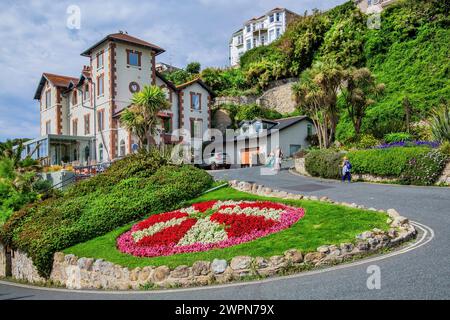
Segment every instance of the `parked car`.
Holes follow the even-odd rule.
[[[231,165],[231,161],[230,156],[226,153],[214,153],[210,155],[210,157],[204,159],[204,164],[212,170],[216,170],[220,168],[230,169]]]

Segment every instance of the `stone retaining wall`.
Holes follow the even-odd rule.
[[[327,265],[332,265],[371,253],[376,252],[381,249],[396,246],[415,237],[416,231],[407,218],[403,217],[393,209],[386,211],[386,218],[392,227],[387,231],[376,229],[357,235],[354,243],[342,243],[338,245],[325,245],[320,247],[314,252],[303,253],[295,249],[288,250],[282,254],[267,258],[261,257],[239,256],[228,261],[221,259],[216,259],[212,261],[197,261],[191,266],[183,265],[171,269],[166,266],[149,266],[131,269],[108,262],[101,259],[81,258],[71,254],[67,255],[60,252],[55,253],[52,272],[49,281],[71,289],[101,289],[122,290],[159,287],[163,288],[197,286],[207,285],[213,283],[224,283],[250,276],[271,276],[288,272]],[[287,193],[259,185],[246,182],[233,181],[229,183],[235,189],[255,194],[286,199],[300,199],[313,200],[342,205],[355,208],[366,209],[362,205],[335,202],[326,197],[319,198]],[[12,260],[13,266],[13,277],[17,279],[26,280],[31,283],[39,283],[46,280],[39,276],[36,269],[27,255],[18,251],[14,251]],[[368,208],[372,211],[385,211]],[[2,260],[0,252],[0,266]]]

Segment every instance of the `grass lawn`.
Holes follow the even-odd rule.
[[[268,200],[304,208],[306,213],[304,217],[290,228],[274,234],[243,244],[231,247],[203,252],[173,255],[165,257],[141,258],[121,253],[116,248],[116,237],[129,230],[133,224],[128,225],[100,237],[64,250],[66,254],[72,253],[79,257],[103,259],[119,265],[131,268],[137,267],[166,265],[172,268],[181,265],[192,265],[195,261],[202,260],[211,261],[216,258],[230,260],[234,257],[242,255],[268,257],[275,255],[282,255],[286,250],[295,248],[305,252],[315,251],[319,246],[327,244],[339,244],[345,242],[354,242],[356,234],[376,228],[388,231],[387,216],[382,213],[349,208],[321,202],[311,201],[288,200],[263,197],[245,193],[226,187],[204,195],[187,203],[186,206],[196,202],[212,200]]]

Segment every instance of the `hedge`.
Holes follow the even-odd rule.
[[[339,179],[341,175],[340,171],[340,167],[342,163],[343,153],[338,152],[331,150],[314,150],[309,152],[305,158],[305,167],[308,173],[313,176],[325,178],[330,179]]]
[[[107,172],[77,185],[59,198],[52,198],[38,204],[30,206],[15,213],[2,228],[0,236],[3,241],[7,245],[25,252],[31,257],[41,276],[48,278],[51,272],[53,256],[56,252],[105,234],[126,224],[146,216],[160,212],[174,209],[183,202],[196,197],[213,183],[211,176],[204,171],[190,166],[180,166],[164,165],[158,168],[164,161],[156,155],[137,155],[125,159],[112,166]]]
[[[347,154],[331,150],[318,150],[312,151],[305,157],[305,165],[307,172],[313,176],[332,179],[339,179],[341,176],[341,167],[344,154],[348,157],[352,165],[352,173],[361,174],[368,174],[382,177],[398,179],[397,181],[404,184],[423,185],[430,185],[434,184],[442,172],[448,160],[448,156],[439,150],[424,146],[419,147],[396,147],[384,149],[375,149],[351,151]]]

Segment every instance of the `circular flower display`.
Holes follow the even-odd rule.
[[[166,256],[181,253],[206,251],[216,248],[223,248],[247,242],[288,228],[304,216],[304,209],[292,207],[277,203],[269,202],[234,201],[209,201],[195,204],[190,207],[175,211],[154,215],[132,227],[130,231],[123,234],[117,240],[118,247],[121,252],[142,257]]]

